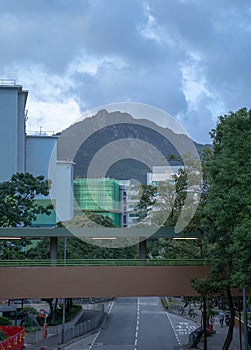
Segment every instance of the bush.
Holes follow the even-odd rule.
[[[38,310],[37,312],[36,308],[29,306],[25,307],[23,309],[19,310],[19,314],[18,312],[19,316],[20,316],[24,318],[28,318],[32,315],[36,315],[38,314]]]
[[[167,308],[168,310],[168,304],[166,298],[161,298],[162,304],[166,310]]]
[[[55,315],[55,319],[53,324],[51,321],[51,316],[49,315],[47,319],[47,322],[49,326],[58,325],[62,323],[62,304],[61,306],[60,304],[61,308],[56,310]],[[70,312],[68,312],[66,311],[65,317],[65,321],[67,322],[73,319],[76,314],[81,310],[82,306],[80,305],[73,305],[70,310]],[[40,326],[43,326],[44,321],[45,320],[37,316],[37,320]]]
[[[6,317],[0,317],[0,326],[7,326],[11,325],[11,324],[10,320]]]
[[[0,329],[0,341],[2,341],[6,339],[7,337],[5,333],[4,333],[2,329]]]

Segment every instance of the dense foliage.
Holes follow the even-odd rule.
[[[216,127],[211,133],[213,144],[213,151],[208,156],[205,163],[207,172],[208,190],[206,204],[203,210],[203,215],[202,224],[208,249],[208,263],[213,266],[211,281],[218,283],[223,292],[227,297],[231,316],[228,334],[222,350],[229,349],[233,334],[234,319],[235,313],[231,287],[251,287],[251,216],[251,184],[250,180],[251,174],[251,112],[244,108],[234,113],[230,113],[226,115],[219,117]]]
[[[209,188],[207,204],[204,211],[204,219],[203,223],[207,239],[212,248],[209,256],[214,267],[214,271],[226,281],[231,286],[240,287],[247,286],[251,286],[251,232],[251,184],[250,180],[251,174],[251,112],[241,108],[238,112],[220,117],[216,129],[212,131],[211,135],[213,140],[213,152],[207,163]]]
[[[36,215],[41,214],[49,215],[53,205],[45,206],[45,207],[41,205],[35,200],[38,195],[42,195],[47,196],[49,193],[49,181],[45,180],[43,176],[39,176],[35,177],[28,173],[18,173],[13,175],[10,180],[0,183],[0,227],[14,227],[19,225],[26,226],[31,225],[32,221],[36,220]]]
[[[102,248],[95,245],[90,244],[77,238],[67,238],[67,259],[133,259],[138,257],[138,245],[122,248]],[[36,246],[29,249],[26,254],[26,257],[32,259],[50,259],[50,243],[48,239],[39,241]],[[58,244],[58,258],[63,260],[64,254],[64,243],[63,239],[59,239]]]

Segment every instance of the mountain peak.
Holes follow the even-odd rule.
[[[69,159],[75,162],[75,175],[79,177],[87,177],[88,168],[94,156],[105,146],[112,142],[121,140],[121,143],[116,142],[116,151],[122,156],[116,169],[113,165],[105,176],[113,177],[118,179],[137,178],[142,182],[143,177],[142,175],[150,165],[160,165],[160,161],[168,160],[170,165],[179,165],[181,161],[177,161],[181,154],[187,154],[190,148],[186,145],[191,145],[192,141],[185,135],[181,134],[177,134],[168,128],[164,128],[147,119],[135,119],[128,113],[120,111],[115,111],[109,112],[105,109],[101,109],[94,115],[84,119],[74,124],[62,132],[58,142],[58,156],[60,160]],[[142,142],[136,158],[136,151],[139,144],[137,140],[142,141],[151,146],[147,151]],[[202,151],[203,145],[194,144],[200,154]],[[153,153],[153,149],[157,149],[161,159],[156,159],[156,154]],[[174,156],[171,161],[170,155]]]

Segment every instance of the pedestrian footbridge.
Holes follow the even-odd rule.
[[[65,266],[20,266],[0,266],[0,280],[2,281],[0,291],[0,299],[34,298],[73,297],[110,297],[133,296],[163,296],[167,295],[180,296],[189,296],[196,295],[195,291],[192,287],[190,281],[192,277],[203,278],[210,269],[205,266],[150,266],[148,264],[141,266],[122,266],[116,265],[104,266],[100,265],[84,266],[69,265]]]
[[[56,256],[57,238],[73,237],[76,233],[84,237],[95,238],[102,236],[101,238],[116,238],[132,236],[140,241],[146,230],[142,233],[142,229],[126,230],[107,229],[103,230],[86,228],[73,233],[65,229],[45,229],[7,228],[0,230],[0,239],[26,238],[30,239],[39,238],[49,238],[51,242],[51,260],[0,260],[0,278],[1,282],[0,299],[43,298],[66,297],[110,297],[133,296],[192,296],[197,295],[190,282],[191,278],[202,278],[206,276],[210,269],[202,260],[169,260],[155,259],[107,260],[103,259],[95,260],[79,259],[71,260],[58,260]],[[155,233],[156,238],[163,237],[174,238],[176,232],[164,228]]]

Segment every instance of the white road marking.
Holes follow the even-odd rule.
[[[172,322],[170,318],[168,313],[166,313],[166,315],[170,323],[172,328],[177,341],[180,346],[181,344],[177,334]]]
[[[104,318],[104,320],[101,325],[98,331],[91,344],[88,350],[91,350],[96,342],[97,339],[100,334],[101,331],[104,324],[106,320],[106,318]],[[111,312],[113,306],[115,302],[116,301],[112,301],[111,304],[108,305],[109,308],[108,311],[107,315],[109,315]]]
[[[150,311],[146,310],[141,312],[143,313],[141,314],[164,314],[167,312],[163,311]]]
[[[183,321],[178,321],[178,320],[173,323],[171,318],[168,313],[166,313],[176,338],[179,344],[181,345],[181,343],[180,336],[182,340],[182,336],[190,336],[188,335],[198,327],[194,324],[191,324],[191,322]]]
[[[140,302],[138,297],[137,300],[137,315],[136,324],[135,337],[134,350],[137,350],[138,340],[139,325],[140,315]]]

